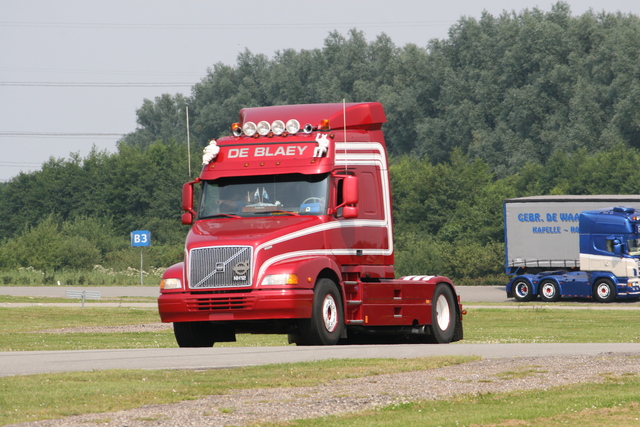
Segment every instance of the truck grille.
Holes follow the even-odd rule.
[[[208,311],[225,310],[223,311],[232,310],[248,310],[252,309],[255,301],[255,297],[247,296],[218,297],[214,296],[201,296],[194,298],[187,298],[186,303],[189,311]]]
[[[231,247],[214,247],[191,249],[190,256],[189,289],[215,288],[242,287],[251,287],[251,270],[250,266],[252,257],[252,248],[249,246],[233,246]]]

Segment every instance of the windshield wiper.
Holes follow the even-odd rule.
[[[270,210],[272,211],[262,212],[259,213],[277,214],[275,216],[284,214],[285,215],[299,216],[299,213],[290,211],[280,210]]]
[[[204,217],[198,219],[203,219],[222,218],[242,218],[241,216],[234,214],[222,213],[218,213],[220,214],[217,214],[205,217]]]

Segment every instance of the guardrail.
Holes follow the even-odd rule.
[[[102,297],[99,291],[89,291],[81,290],[83,291],[75,290],[66,290],[65,295],[65,299],[82,299],[82,308],[84,308],[85,300],[90,299],[94,300],[98,300]]]

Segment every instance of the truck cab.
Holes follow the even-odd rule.
[[[159,312],[163,322],[173,322],[177,342],[182,347],[209,346],[222,341],[234,341],[236,333],[288,333],[291,342],[304,345],[320,345],[351,341],[358,336],[382,335],[448,343],[462,338],[462,309],[453,284],[445,276],[423,275],[394,279],[393,221],[386,149],[382,128],[386,119],[381,103],[355,103],[350,104],[321,104],[246,108],[240,111],[239,121],[231,125],[232,135],[211,142],[204,150],[202,171],[199,177],[183,186],[182,223],[192,225],[185,242],[184,261],[168,268],[162,279]],[[193,203],[196,193],[200,202]]]

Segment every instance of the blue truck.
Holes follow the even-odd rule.
[[[537,196],[504,200],[506,273],[514,276],[506,286],[507,297],[523,302],[539,298],[545,302],[554,302],[564,298],[585,298],[600,302],[611,302],[617,299],[640,298],[640,196],[601,195],[597,196]]]

